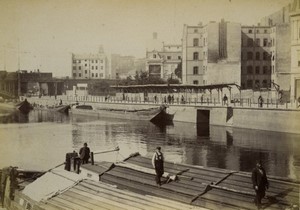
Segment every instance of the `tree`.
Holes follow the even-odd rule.
[[[177,68],[175,70],[175,74],[178,78],[182,79],[182,62],[180,62],[177,66]]]

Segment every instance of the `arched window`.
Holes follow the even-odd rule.
[[[198,60],[199,58],[199,53],[198,52],[194,52],[193,54],[193,58],[194,60]]]

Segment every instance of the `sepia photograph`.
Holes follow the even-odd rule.
[[[264,209],[269,210],[300,210],[300,0],[0,0],[0,210],[214,210]]]

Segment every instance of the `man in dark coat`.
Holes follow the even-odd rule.
[[[159,187],[161,184],[161,178],[164,173],[164,157],[162,152],[161,151],[161,147],[157,147],[155,152],[152,158],[152,164],[155,169],[156,175],[156,183]]]
[[[266,190],[269,186],[267,178],[266,173],[260,162],[258,162],[252,172],[252,179],[253,187],[256,193],[256,197],[254,201],[257,206],[260,207],[262,198],[265,196],[265,192]]]
[[[87,143],[84,143],[84,147],[81,148],[79,152],[80,158],[82,162],[82,164],[88,163],[88,161],[90,157],[90,150],[88,146],[87,147]]]

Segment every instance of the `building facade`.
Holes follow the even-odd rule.
[[[214,84],[231,83],[241,84],[241,79],[240,74],[241,70],[241,25],[238,23],[231,23],[223,20],[219,23],[215,22],[211,22],[206,25],[202,26],[202,22],[196,26],[192,26],[184,25],[183,33],[182,48],[182,83],[185,84],[208,85]]]
[[[170,78],[177,78],[176,74],[175,76],[175,71],[178,66],[181,62],[182,56],[182,46],[180,45],[167,45],[163,44],[162,49],[158,50],[154,49],[155,50],[147,51],[146,54],[146,71],[149,72],[149,76],[151,77],[155,77],[162,78],[166,80]]]
[[[109,69],[108,60],[102,48],[100,48],[99,52],[95,54],[72,54],[72,78],[75,79],[109,79],[113,76],[112,75]]]

